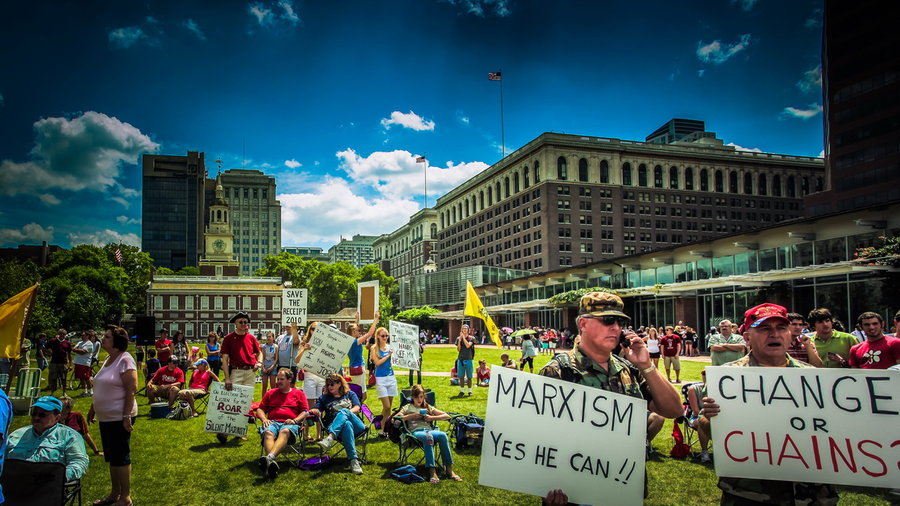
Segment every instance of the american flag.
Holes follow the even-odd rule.
[[[499,71],[495,72],[489,72],[488,75],[488,79],[494,81],[500,81],[501,79],[501,73],[502,72]]]
[[[115,256],[119,264],[122,265],[124,261],[124,259],[120,248],[115,249]]]
[[[416,163],[424,163],[426,162],[426,158],[424,156],[420,156],[416,158]]]

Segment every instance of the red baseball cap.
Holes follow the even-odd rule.
[[[765,321],[771,318],[777,318],[782,320],[786,323],[791,323],[787,316],[787,308],[776,304],[764,303],[747,310],[745,313],[744,328],[756,327]]]

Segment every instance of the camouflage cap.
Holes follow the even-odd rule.
[[[629,318],[624,312],[624,304],[621,298],[615,294],[604,292],[589,292],[580,299],[579,315],[604,316],[619,316]]]

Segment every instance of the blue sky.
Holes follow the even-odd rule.
[[[726,0],[703,2],[620,2],[488,0],[408,0],[153,2],[16,2],[4,6],[0,24],[0,238],[0,247],[44,241],[64,246],[119,241],[140,245],[141,153],[184,154],[188,150],[205,151],[208,170],[249,167],[275,175],[283,211],[283,245],[332,246],[342,235],[390,233],[423,205],[422,164],[415,164],[416,155],[427,155],[429,202],[502,158],[498,82],[487,80],[488,72],[502,69],[506,151],[510,152],[547,131],[640,140],[672,117],[701,119],[726,142],[744,149],[812,156],[823,152],[821,81],[821,1]]]

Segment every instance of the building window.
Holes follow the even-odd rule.
[[[663,188],[663,168],[658,165],[654,167],[654,188]]]
[[[163,297],[161,296],[154,296],[154,309],[157,310],[162,310],[163,308]]]
[[[567,163],[565,157],[559,156],[557,162],[557,179],[562,180],[567,180]]]
[[[758,178],[758,187],[759,195],[768,195],[767,179],[765,174],[760,174]]]
[[[535,164],[533,170],[534,178],[534,184],[538,184],[540,181],[540,162],[535,160]]]
[[[220,296],[216,296],[214,299],[214,309],[217,310],[222,310],[223,308],[223,298]]]
[[[184,330],[186,338],[190,338],[194,337],[194,324],[190,322],[186,323],[185,324],[185,330]]]
[[[510,196],[510,184],[509,177],[504,178],[504,198],[509,198]]]
[[[627,162],[622,165],[622,184],[626,186],[632,186],[632,172],[631,165]]]
[[[519,176],[518,172],[514,172],[513,175],[513,193],[518,193],[520,190],[520,185]]]
[[[669,180],[670,178],[669,187],[672,189],[678,189],[679,187],[678,169],[674,166],[671,166],[669,172]]]
[[[582,158],[579,161],[579,181],[584,182],[588,182],[588,163],[586,159]]]
[[[207,296],[201,296],[200,299],[201,306],[201,310],[208,310],[209,308],[209,297]]]
[[[237,298],[234,296],[229,296],[228,299],[228,309],[231,310],[236,310],[237,308]]]
[[[640,164],[638,170],[638,185],[642,187],[647,187],[648,185],[647,172],[647,168],[645,164]]]
[[[724,178],[723,174],[721,170],[716,170],[715,175],[714,191],[719,193],[724,192]]]
[[[194,310],[194,297],[190,295],[186,295],[188,296],[185,296],[185,309],[188,310]]]
[[[605,160],[600,161],[600,183],[607,184],[609,183],[609,163]]]
[[[170,296],[169,301],[169,310],[178,310],[179,308],[178,300],[178,296]]]
[[[773,195],[777,197],[781,197],[782,195],[781,180],[780,175],[773,175],[773,186],[772,191]]]
[[[272,311],[280,311],[281,309],[281,297],[279,296],[275,296],[277,297],[272,297],[271,302],[272,300]]]
[[[748,172],[744,176],[744,193],[749,195],[753,193],[753,178],[752,174]]]

